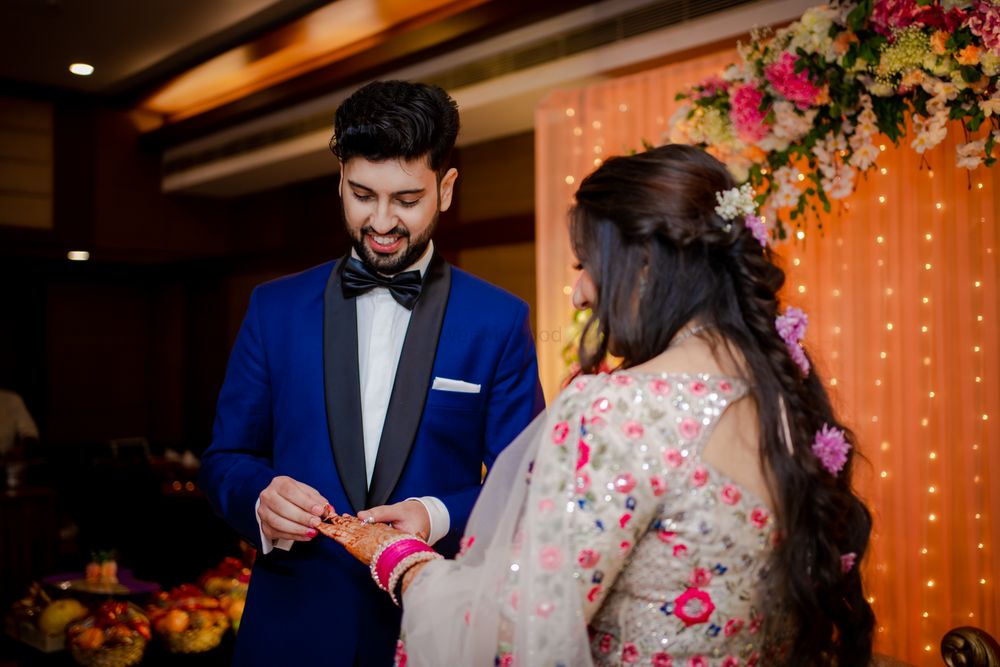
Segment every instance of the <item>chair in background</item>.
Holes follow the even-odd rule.
[[[949,631],[941,641],[941,651],[945,664],[949,667],[1000,667],[1000,646],[994,638],[984,630],[974,627],[967,626],[955,628]]]

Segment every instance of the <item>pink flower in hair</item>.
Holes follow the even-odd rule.
[[[766,226],[762,219],[755,215],[749,215],[745,217],[745,227],[750,230],[754,238],[759,242],[762,247],[766,247],[768,240],[768,231]]]
[[[841,565],[841,570],[844,574],[848,572],[855,566],[857,555],[854,551],[841,555],[840,559]]]
[[[844,432],[837,428],[824,424],[823,428],[817,432],[812,447],[812,451],[819,459],[824,468],[833,475],[837,475],[847,462],[848,453],[851,448],[850,444],[846,442]]]
[[[779,335],[785,343],[793,360],[800,368],[805,376],[809,374],[810,364],[801,344],[808,322],[808,316],[800,309],[789,305],[783,315],[778,316],[774,322]]]

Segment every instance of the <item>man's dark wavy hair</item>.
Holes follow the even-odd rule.
[[[447,165],[459,131],[459,114],[456,102],[440,87],[419,83],[393,80],[372,82],[359,89],[341,104],[335,113],[334,135],[330,142],[330,149],[343,163],[357,156],[375,162],[393,159],[413,160],[425,157],[431,169],[441,177]]]

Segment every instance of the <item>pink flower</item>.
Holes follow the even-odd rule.
[[[708,388],[705,382],[698,380],[690,383],[689,388],[690,392],[694,395],[700,397],[705,396],[708,392]]]
[[[774,88],[789,101],[795,104],[798,109],[804,111],[809,109],[820,94],[821,90],[810,82],[808,70],[804,69],[796,73],[795,66],[799,57],[789,52],[784,52],[777,60],[765,68],[765,75]]]
[[[514,667],[514,658],[513,654],[509,653],[505,653],[500,660],[499,667]]]
[[[758,507],[753,509],[751,512],[750,519],[751,523],[758,529],[764,529],[768,523],[769,517],[768,512],[764,509]]]
[[[662,476],[656,475],[651,477],[649,481],[653,491],[654,497],[658,497],[667,492],[667,484],[665,480]]]
[[[766,247],[769,237],[766,225],[761,218],[755,215],[749,215],[745,217],[745,226],[762,247]]]
[[[592,408],[595,412],[606,413],[611,409],[611,402],[606,398],[603,397],[599,398],[593,403]]]
[[[721,499],[725,504],[734,505],[741,499],[742,495],[740,490],[732,484],[725,484],[720,493]]]
[[[611,647],[612,639],[612,635],[605,633],[601,638],[599,642],[599,651],[605,654],[609,652]]]
[[[669,394],[671,390],[671,386],[669,382],[661,378],[651,380],[650,385],[650,390],[655,394],[661,396]]]
[[[401,639],[397,641],[394,661],[394,667],[406,667],[407,661],[407,657],[405,645]]]
[[[652,667],[673,667],[673,658],[668,654],[664,652],[660,652],[653,655],[651,659],[651,663]]]
[[[701,655],[695,655],[688,659],[687,667],[709,667],[709,664],[705,657]]]
[[[667,531],[662,529],[657,532],[657,535],[661,542],[668,544],[672,542],[676,535],[676,531]]]
[[[675,607],[674,611],[675,615],[682,620],[687,627],[706,622],[715,608],[710,596],[707,592],[694,588],[689,588],[674,600]]]
[[[616,491],[620,493],[629,493],[636,485],[635,479],[633,477],[630,473],[622,473],[614,478],[613,483]]]
[[[674,557],[682,558],[686,556],[688,552],[687,546],[683,544],[678,544],[673,547],[672,553]]]
[[[840,559],[842,572],[847,573],[855,566],[857,555],[854,551],[841,555]]]
[[[739,667],[739,659],[731,655],[725,658],[721,664],[721,667]]]
[[[601,556],[600,553],[591,549],[584,549],[579,552],[577,560],[581,568],[588,569],[595,567],[599,561]]]
[[[981,39],[984,46],[994,54],[1000,56],[1000,8],[989,0],[976,0],[970,9],[966,23],[972,33]]]
[[[587,598],[589,602],[593,602],[600,593],[603,588],[599,585],[594,585],[587,594]]]
[[[708,478],[708,470],[701,466],[697,466],[691,475],[691,484],[695,487],[700,487],[706,485]]]
[[[720,92],[725,92],[728,88],[729,84],[718,75],[712,75],[695,86],[696,91],[695,96],[699,99],[714,97]]]
[[[808,317],[801,309],[789,306],[783,315],[778,316],[774,322],[779,335],[785,343],[793,360],[801,369],[804,374],[809,375],[810,365],[800,342],[803,340],[808,322]]]
[[[578,472],[576,479],[576,486],[575,488],[576,494],[581,495],[585,494],[589,489],[591,485],[591,481],[588,474],[585,472]]]
[[[541,549],[539,555],[539,560],[543,569],[549,571],[554,571],[559,569],[563,562],[563,556],[561,551],[555,546],[549,545]]]
[[[813,454],[817,456],[825,469],[831,474],[836,476],[843,468],[847,461],[851,445],[846,442],[844,432],[837,428],[824,424],[821,430],[817,432],[812,447]]]
[[[734,618],[727,621],[723,631],[725,636],[729,637],[738,634],[744,627],[745,623],[742,619]]]
[[[730,118],[740,138],[750,144],[766,137],[769,130],[765,123],[767,111],[760,109],[763,99],[763,93],[754,85],[745,84],[737,87],[730,92]]]
[[[578,456],[576,464],[576,470],[578,471],[589,462],[590,447],[582,438],[578,442]]]
[[[718,387],[720,392],[727,395],[732,393],[733,388],[731,382],[723,380],[718,383]]]
[[[874,0],[870,22],[876,31],[885,36],[890,36],[895,32],[912,24],[922,9],[915,0]]]
[[[624,664],[633,664],[639,659],[639,652],[634,643],[626,642],[623,646],[621,659]]]
[[[628,421],[623,426],[623,431],[626,436],[633,439],[637,439],[642,437],[644,433],[644,428],[640,423],[633,421]]]
[[[557,445],[561,445],[565,442],[570,430],[569,424],[564,421],[556,424],[553,429],[552,436],[552,441]]]
[[[712,575],[710,570],[703,568],[695,568],[688,579],[693,587],[703,587],[708,585],[712,579]]]
[[[680,452],[676,449],[669,449],[664,452],[663,456],[665,463],[671,467],[676,468],[682,464],[683,458]]]
[[[548,601],[544,601],[537,606],[536,611],[536,615],[542,618],[547,618],[551,614],[554,609],[554,604]]]
[[[692,418],[686,418],[681,421],[679,427],[680,433],[682,437],[688,440],[693,440],[698,437],[701,430],[701,426],[697,421]]]
[[[620,526],[623,530],[627,525],[632,517],[631,513],[624,513],[619,520]]]

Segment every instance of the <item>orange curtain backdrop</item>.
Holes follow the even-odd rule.
[[[812,219],[802,237],[780,247],[788,274],[785,300],[806,310],[811,318],[807,343],[844,419],[855,429],[866,461],[859,466],[858,488],[875,515],[875,540],[865,564],[866,581],[878,619],[877,650],[919,665],[940,665],[939,640],[953,626],[974,625],[1000,633],[1000,558],[995,540],[1000,534],[1000,462],[1000,376],[997,212],[1000,208],[1000,168],[969,171],[955,167],[955,144],[962,139],[958,126],[938,149],[926,155],[929,167],[908,147],[885,149],[876,170],[860,181],[856,192],[822,219],[822,233]],[[616,80],[551,95],[536,113],[538,326],[540,364],[547,396],[554,397],[566,369],[560,353],[572,315],[567,292],[575,277],[566,232],[566,214],[576,184],[605,157],[641,147],[643,138],[658,144],[674,110],[674,93],[735,61],[735,52],[727,51]]]

